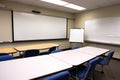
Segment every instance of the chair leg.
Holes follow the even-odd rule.
[[[101,65],[101,73],[104,73],[103,68],[105,66]]]

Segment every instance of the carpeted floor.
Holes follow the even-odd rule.
[[[112,59],[109,64],[110,65],[105,66],[104,69],[104,73],[101,73],[97,71],[95,71],[94,78],[94,80],[120,80],[120,61],[118,60],[116,60]],[[96,67],[96,70],[101,69],[101,68],[98,64]]]

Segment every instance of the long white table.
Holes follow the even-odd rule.
[[[0,62],[0,80],[29,80],[35,78],[40,77],[54,73],[60,71],[65,70],[72,67],[72,65],[68,64],[67,64],[63,62],[48,55],[43,55],[45,56],[40,56],[27,58],[21,59],[12,60]]]
[[[91,59],[97,56],[92,56],[88,54],[85,54],[85,53],[74,50],[67,50],[69,51],[65,51],[54,54],[50,54],[50,56],[51,56],[62,61],[72,65],[75,66],[82,64],[85,62],[86,62]]]
[[[56,53],[48,55],[39,56],[35,57],[24,58],[20,59],[12,60],[0,62],[0,80],[26,80],[33,79],[39,77],[41,77],[54,73],[71,68],[71,67],[79,65],[85,62],[90,60],[91,59],[95,58],[95,57],[105,53],[109,51],[108,49],[97,48],[95,47],[87,46],[85,47],[73,50],[69,50]]]
[[[99,48],[98,47],[87,46],[85,47],[80,48],[75,50],[81,52],[91,55],[93,55],[98,56],[103,54],[109,51],[109,49]]]
[[[57,53],[58,54],[50,54],[50,56],[53,56],[55,58],[65,62],[74,66],[76,66],[86,62],[96,57],[109,51],[109,49],[106,49],[89,46],[87,46],[85,47],[72,50],[65,51]]]

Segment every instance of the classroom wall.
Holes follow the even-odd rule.
[[[76,15],[64,12],[58,11],[42,8],[29,5],[20,4],[20,3],[11,2],[4,0],[0,0],[0,3],[5,5],[5,7],[4,8],[0,8],[1,9],[13,10],[27,12],[31,12],[33,10],[37,10],[43,13],[40,14],[42,14],[54,16],[64,17],[68,18],[68,33],[67,37],[69,38],[69,32],[70,34],[69,30],[74,27],[75,28],[84,28],[85,25],[84,24],[85,20],[89,20],[108,17],[120,16],[120,4],[107,7],[95,9],[96,10],[91,10],[80,13],[74,14]],[[46,43],[56,43],[60,45],[60,47],[58,48],[62,49],[69,48],[69,46],[78,45],[83,46],[88,45],[101,47],[103,48],[114,49],[116,52],[114,56],[116,58],[120,58],[120,48],[119,48],[120,46],[113,45],[103,44],[91,42],[85,42],[84,44],[72,43],[70,44],[68,40],[51,40],[49,41],[37,41],[27,42],[23,42],[7,43],[0,43],[0,47],[11,47],[25,45],[37,44]],[[12,26],[8,21],[8,24],[6,24],[8,28],[5,29],[11,32],[9,33],[11,33]],[[11,34],[9,35],[7,35],[8,37],[13,36]],[[1,16],[1,12],[0,14]]]
[[[12,40],[12,34],[11,36],[12,31],[11,24],[12,26],[11,21],[11,16],[12,18],[11,13],[12,12],[5,10],[0,10],[0,42],[3,41],[10,40],[8,41]]]
[[[75,15],[75,27],[78,28],[84,28],[85,26],[85,21],[88,20],[96,19],[103,18],[111,17],[115,17],[119,16],[120,18],[120,4],[111,6],[108,7],[100,8],[92,10],[90,10],[85,12],[79,13]],[[99,43],[89,42],[87,42],[83,45],[88,45],[101,47],[110,49],[114,49],[116,52],[114,56],[116,58],[120,58],[120,46],[116,45],[101,44]]]
[[[30,12],[33,10],[36,10],[41,12],[41,14],[53,16],[63,17],[68,18],[68,25],[67,23],[68,27],[68,32],[67,30],[68,34],[67,37],[69,37],[69,29],[73,27],[74,23],[74,14],[63,12],[54,10],[46,9],[42,8],[29,5],[22,4],[13,2],[10,2],[5,0],[1,0],[0,3],[6,5],[4,6],[6,7],[0,8],[0,10],[7,10],[5,11],[13,10],[17,11]],[[46,43],[55,43],[60,45],[59,49],[62,49],[69,48],[69,44],[68,40],[48,40],[50,41],[46,40],[48,41],[36,41],[26,42],[22,42],[8,43],[0,43],[0,47],[11,47],[25,45],[37,44]],[[10,35],[6,35],[7,37],[11,37],[12,35],[11,28],[12,30],[12,23],[6,23],[7,27],[6,30],[10,32]],[[5,13],[1,14],[4,16],[3,14]]]

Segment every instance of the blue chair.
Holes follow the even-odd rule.
[[[10,55],[7,53],[0,53],[0,56],[5,55]]]
[[[27,50],[23,53],[23,57],[27,57],[38,56],[40,52],[38,51],[40,50],[34,49],[32,50]]]
[[[56,52],[61,52],[63,50],[55,50],[53,51],[49,54],[58,53]]]
[[[9,55],[3,55],[1,56],[0,57],[0,61],[12,60],[13,58],[13,56]]]
[[[62,71],[64,72],[60,72],[53,75],[47,77],[42,80],[70,80],[69,77],[70,77],[70,73],[67,71]]]
[[[70,49],[74,50],[72,49],[77,49],[81,47],[78,46],[74,46]]]
[[[48,53],[50,53],[55,50],[56,50],[56,46],[51,47],[48,51]]]
[[[99,59],[101,58],[97,57],[93,59],[88,62],[87,66],[80,66],[75,69],[74,68],[71,72],[70,70],[71,75],[76,77],[80,79],[78,80],[82,80],[93,79],[93,73],[95,69],[96,65],[99,61]]]
[[[104,73],[103,71],[103,67],[106,65],[108,65],[112,57],[115,52],[116,51],[112,50],[108,53],[108,56],[106,58],[102,59],[101,58],[98,64],[101,65],[102,69],[101,72]]]

